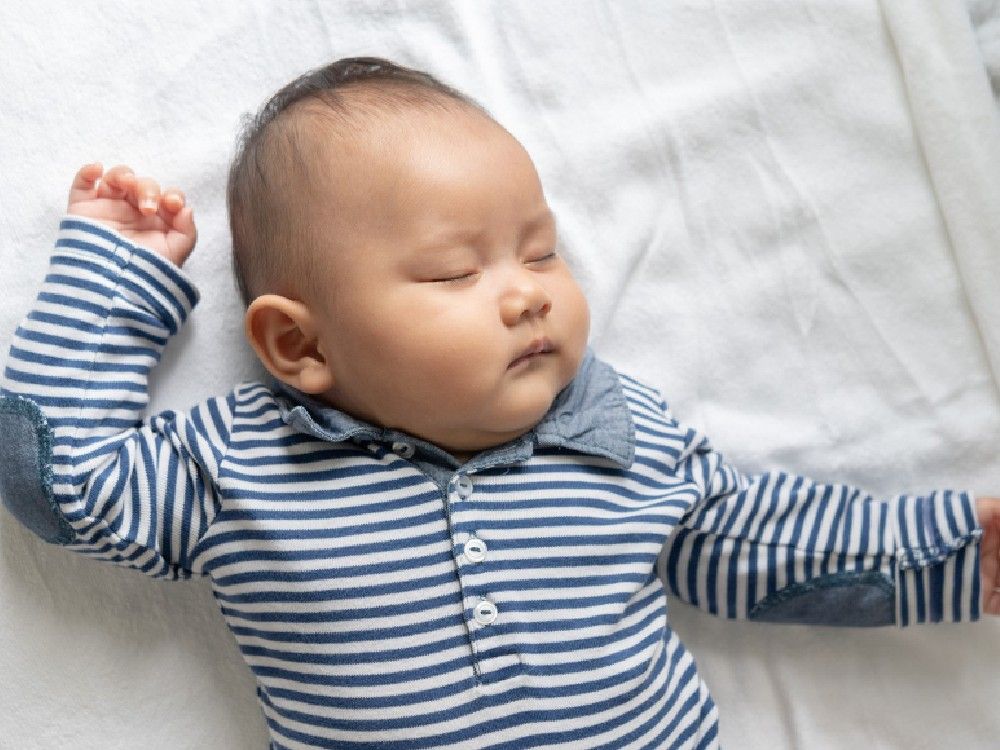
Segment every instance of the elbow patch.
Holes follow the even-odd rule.
[[[823,576],[806,582],[786,586],[757,603],[749,613],[748,619],[765,622],[864,627],[895,624],[895,586],[885,574],[873,571],[861,572],[845,572]]]
[[[72,541],[75,536],[73,529],[59,510],[53,496],[52,445],[52,432],[36,402],[19,396],[7,396],[0,399],[0,441],[0,496],[5,507],[27,528],[46,542],[64,545]]]

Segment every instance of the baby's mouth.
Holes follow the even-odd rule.
[[[549,339],[544,337],[535,340],[521,351],[517,357],[507,366],[509,370],[521,364],[553,352],[554,347]]]

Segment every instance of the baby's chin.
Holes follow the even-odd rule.
[[[475,389],[447,391],[427,400],[436,402],[441,407],[429,413],[425,410],[413,410],[407,418],[395,420],[391,427],[418,436],[451,453],[462,452],[478,452],[499,446],[530,432],[546,417],[557,397],[565,385],[555,362],[540,364],[533,372],[522,372],[493,385],[486,394]]]
[[[534,429],[545,417],[554,398],[547,405],[531,409],[522,408],[515,411],[508,410],[495,415],[492,419],[484,420],[447,430],[449,435],[438,440],[431,439],[430,441],[454,454],[459,453],[479,452],[497,447],[518,438]]]
[[[501,415],[492,423],[492,427],[505,435],[508,440],[528,432],[533,429],[545,418],[554,402],[557,392],[553,392],[545,398],[522,404]]]

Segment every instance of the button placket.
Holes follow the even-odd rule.
[[[526,678],[527,672],[516,643],[512,642],[504,620],[499,619],[500,605],[492,599],[491,591],[497,588],[496,571],[487,570],[483,563],[489,552],[487,541],[480,537],[483,521],[481,515],[486,509],[478,508],[473,496],[474,489],[473,470],[455,472],[443,486],[445,500],[450,519],[449,528],[452,536],[457,575],[462,592],[466,632],[471,650],[471,665],[475,678],[476,689],[486,694],[496,694],[496,689],[504,689]],[[488,477],[476,475],[475,480],[483,480],[482,490],[489,485]],[[493,592],[502,598],[503,592]]]
[[[467,474],[459,473],[451,478],[448,485],[448,498],[450,503],[454,505],[470,498],[473,492],[473,481]],[[475,532],[470,532],[468,538],[462,546],[462,553],[469,562],[480,562],[485,559],[486,547],[484,542],[476,537]]]
[[[448,484],[448,499],[451,504],[460,504],[472,496],[474,490],[473,479],[467,473],[458,473],[451,478]],[[493,623],[498,615],[498,609],[496,605],[483,595],[473,606],[473,618],[478,625],[484,627]],[[471,532],[462,547],[462,553],[468,562],[475,564],[485,560],[487,550],[486,543],[476,536],[475,532]]]

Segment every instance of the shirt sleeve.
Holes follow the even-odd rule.
[[[821,483],[779,471],[745,476],[713,449],[707,437],[687,427],[688,445],[676,467],[696,489],[698,496],[667,542],[658,561],[658,572],[669,593],[710,613],[733,619],[824,625],[871,626],[973,621],[981,617],[979,543],[982,533],[970,493],[946,490],[880,499],[850,485]],[[677,426],[664,402],[660,403],[673,425]]]
[[[184,272],[165,258],[94,221],[68,215],[63,218],[45,279],[33,306],[14,334],[0,390],[0,495],[6,508],[27,528],[46,541],[159,578],[176,580],[200,574],[196,549],[219,508],[218,474],[230,436],[235,400],[233,395],[208,399],[182,415],[169,410],[146,418],[149,372],[158,362],[169,337],[176,334],[199,299],[198,292]]]

